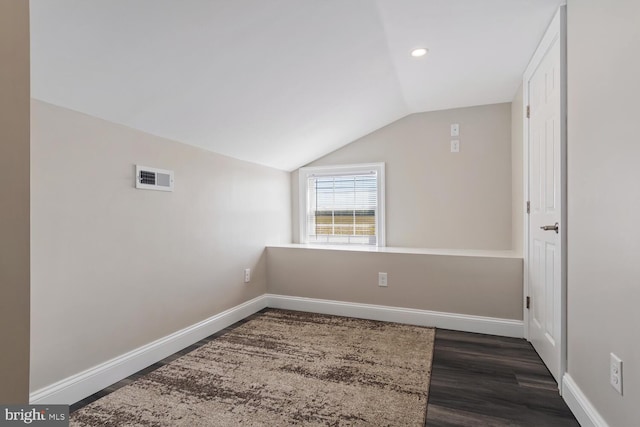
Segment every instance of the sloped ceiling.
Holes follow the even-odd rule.
[[[561,0],[94,0],[31,0],[32,94],[34,98],[219,153],[284,170],[292,170],[411,113],[511,101],[519,85],[524,68]],[[408,55],[414,47],[428,47],[430,55],[416,59]]]

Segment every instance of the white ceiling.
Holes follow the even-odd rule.
[[[211,150],[225,155],[290,171],[411,113],[511,101],[533,51],[561,0],[138,0],[31,0],[32,97],[147,132]],[[430,49],[429,56],[418,59],[409,56],[410,49],[423,46]]]

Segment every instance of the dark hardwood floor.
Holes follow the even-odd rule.
[[[556,383],[529,343],[524,340],[437,329],[427,412],[427,426],[472,426],[476,427],[501,426],[580,426],[558,393]],[[257,313],[166,358],[133,375],[70,406],[72,412],[134,381],[138,378],[213,340],[258,315]]]
[[[427,427],[451,426],[580,426],[559,394],[556,382],[531,345],[526,340],[438,329],[436,333],[432,373],[427,412]]]

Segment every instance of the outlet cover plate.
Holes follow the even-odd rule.
[[[387,287],[388,285],[388,277],[386,272],[379,272],[378,275],[378,286],[383,287]]]
[[[610,352],[610,383],[613,388],[621,395],[623,394],[622,383],[623,381],[622,360],[614,354]]]

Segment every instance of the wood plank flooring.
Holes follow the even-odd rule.
[[[453,426],[580,426],[558,392],[557,384],[531,345],[526,340],[438,329],[436,335],[431,382],[427,412],[427,427]]]
[[[524,340],[437,329],[427,412],[427,427],[452,426],[536,426],[580,426],[558,393],[556,383],[529,343]],[[72,412],[134,381],[138,378],[213,340],[258,315],[256,314],[216,333],[145,369],[70,406]]]

